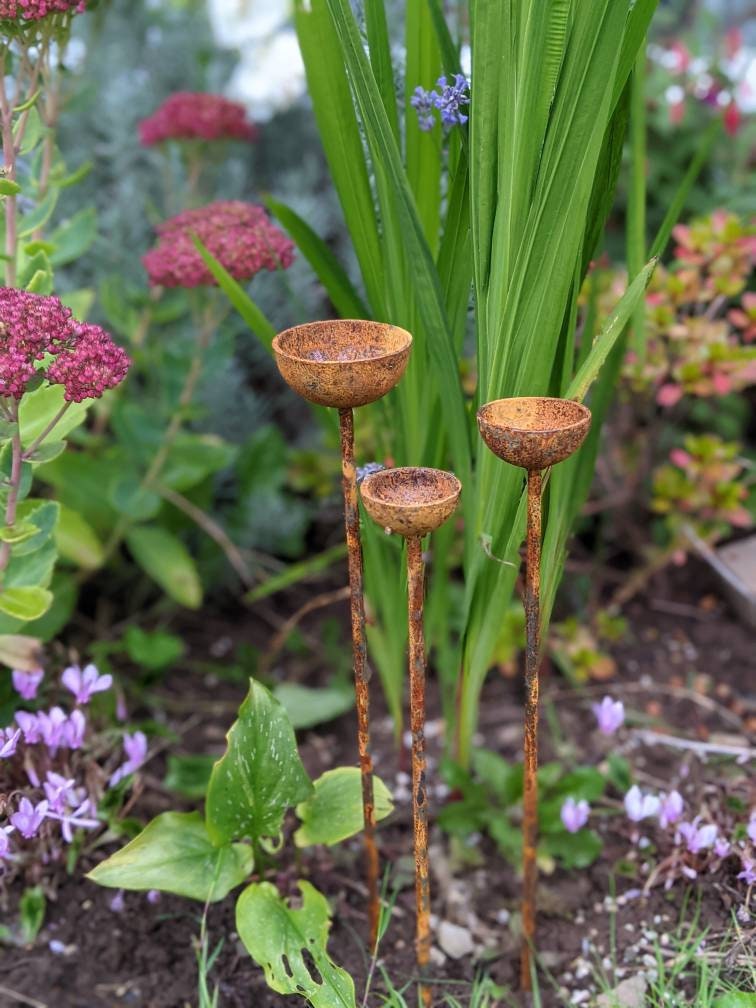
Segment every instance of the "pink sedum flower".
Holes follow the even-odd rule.
[[[19,803],[18,811],[10,817],[10,822],[24,838],[30,839],[35,836],[46,817],[48,808],[48,803],[45,799],[35,806],[28,797],[23,797]]]
[[[590,807],[588,802],[584,799],[577,802],[570,796],[564,802],[561,808],[560,815],[563,824],[566,830],[571,833],[575,833],[585,826],[588,820],[590,813]]]
[[[76,328],[75,340],[70,347],[61,351],[46,373],[47,380],[52,384],[64,385],[64,398],[69,402],[81,402],[86,399],[100,398],[106,390],[114,388],[124,380],[129,369],[130,361],[124,350],[115,344],[108,333],[98,325],[79,324]]]
[[[196,92],[177,92],[166,99],[152,115],[139,124],[140,141],[146,147],[168,140],[225,140],[229,139],[253,141],[258,138],[258,129],[248,120],[245,106],[220,95]]]
[[[624,800],[624,805],[626,813],[629,819],[634,822],[639,822],[645,819],[658,814],[660,806],[660,799],[656,796],[649,794],[644,795],[637,785],[633,785],[626,794]]]
[[[27,671],[14,669],[12,672],[12,679],[13,687],[20,696],[27,701],[36,698],[38,688],[44,677],[44,671],[40,669],[28,672]]]
[[[290,266],[293,260],[294,245],[269,219],[263,207],[239,201],[214,202],[202,208],[185,211],[157,227],[158,244],[142,258],[152,286],[191,288],[217,284],[192,241],[195,235],[235,280],[247,280],[262,270],[272,271]]]
[[[63,684],[75,697],[77,704],[87,704],[95,693],[106,691],[112,686],[112,676],[108,674],[100,676],[96,666],[89,664],[83,670],[78,666],[71,666],[64,671],[61,680]]]
[[[0,0],[0,19],[15,19],[19,18],[27,21],[40,20],[52,14],[59,13],[79,13],[84,12],[86,5],[86,0]]]
[[[592,708],[597,720],[598,728],[603,734],[610,735],[617,731],[620,726],[624,723],[625,715],[624,704],[620,701],[615,701],[609,696],[605,696],[600,704],[594,704]]]
[[[660,806],[658,815],[660,825],[664,828],[679,821],[682,817],[684,805],[682,797],[675,789],[668,794],[664,793],[660,794]]]

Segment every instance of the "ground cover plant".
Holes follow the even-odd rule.
[[[754,630],[731,610],[704,558],[720,544],[747,553],[754,523],[754,207],[750,192],[752,44],[747,31],[681,2],[494,2],[246,5],[236,0],[0,2],[0,229],[0,662],[0,1002],[10,1004],[233,1008],[422,1006],[753,1006],[756,862]],[[585,443],[543,475],[542,611],[535,618],[534,535],[524,565],[527,495],[520,457],[475,419],[483,404],[518,396],[553,396],[593,415]],[[362,404],[359,375],[383,361],[378,334],[396,326],[413,337],[378,401]],[[317,397],[311,377],[324,366],[350,378],[333,389],[358,403],[349,453],[343,403]],[[373,762],[379,901],[365,872],[367,770]],[[358,344],[314,344],[301,356],[283,338],[317,319],[326,340],[358,331]],[[523,708],[543,747],[537,777],[523,769]],[[355,532],[364,546],[365,616],[356,604]],[[421,473],[448,489],[437,501],[417,498]],[[357,633],[359,719],[351,679],[355,621]],[[353,591],[350,619],[340,475]]]

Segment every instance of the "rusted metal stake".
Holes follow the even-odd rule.
[[[375,817],[372,761],[369,748],[370,725],[369,716],[369,694],[366,664],[365,618],[363,588],[363,569],[354,449],[354,434],[353,413],[351,408],[343,408],[339,410],[345,526],[348,559],[354,678],[358,725],[358,744],[361,775],[364,827],[364,841],[368,898],[369,942],[371,951],[375,948],[377,941],[380,907],[378,882],[379,862],[375,836]]]
[[[425,730],[425,649],[423,620],[424,569],[420,536],[407,537],[407,541],[410,714],[412,741],[412,787],[416,900],[416,956],[421,982],[420,989],[423,1005],[431,1005],[431,988],[424,980],[430,961],[431,938],[430,927],[430,894],[428,856],[428,814],[426,780]]]
[[[522,910],[523,942],[521,952],[521,987],[527,991],[531,990],[531,950],[535,941],[538,821],[537,800],[538,739],[540,636],[541,505],[542,475],[541,470],[528,470],[527,487],[526,595],[525,602],[526,624],[526,643],[524,747],[523,887]]]

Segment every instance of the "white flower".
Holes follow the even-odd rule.
[[[624,800],[624,804],[627,816],[634,822],[639,822],[646,818],[657,814],[660,807],[660,799],[656,796],[649,794],[643,795],[637,785],[633,785],[626,794]]]

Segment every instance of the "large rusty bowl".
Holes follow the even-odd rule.
[[[574,453],[583,443],[591,424],[591,414],[588,408],[576,401],[547,397],[518,397],[492,401],[480,407],[477,416],[480,433],[490,450],[501,459],[528,470],[541,470],[560,462]]]
[[[429,468],[406,467],[382,470],[366,477],[361,483],[361,494],[364,505],[371,518],[380,526],[406,537],[422,536],[435,530],[447,520],[455,510],[461,490],[461,482],[451,473]]]
[[[311,402],[329,407],[348,408],[361,406],[381,398],[396,385],[406,368],[412,341],[411,335],[404,329],[388,324],[362,320],[332,320],[295,326],[278,334],[273,341],[272,346],[280,372],[290,387]]]

